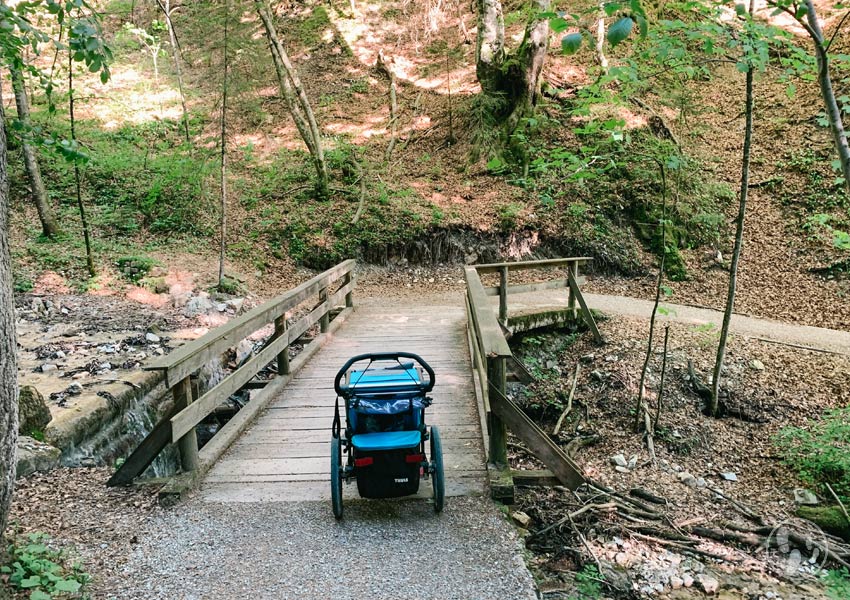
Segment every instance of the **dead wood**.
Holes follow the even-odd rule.
[[[580,363],[577,363],[575,371],[567,401],[567,405],[557,421],[553,429],[553,435],[558,435],[564,420],[571,410],[574,395],[580,370]]]
[[[667,505],[668,503],[667,499],[643,488],[632,488],[629,492],[630,496],[634,496],[655,504]]]

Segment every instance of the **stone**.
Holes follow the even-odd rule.
[[[737,475],[733,472],[723,472],[719,474],[724,480],[733,482],[738,480],[738,479]]]
[[[637,465],[638,456],[637,455],[633,455],[629,458],[627,466],[630,469],[635,469]]]
[[[850,526],[844,516],[843,512],[839,506],[816,506],[802,505],[797,508],[796,515],[801,518],[805,519],[814,523],[824,531],[844,539],[850,541]]]
[[[703,478],[701,477],[696,479],[696,487],[699,488],[705,488],[707,485],[707,481]]]
[[[58,466],[61,453],[59,449],[45,443],[36,440],[27,436],[22,436],[18,437],[17,450],[16,478],[25,477],[37,471],[48,471]]]
[[[690,575],[685,573],[682,577],[684,587],[688,588],[692,587],[694,582],[694,578]]]
[[[213,305],[209,298],[198,295],[190,298],[186,304],[184,310],[184,316],[191,318],[199,316],[208,313],[213,307]]]
[[[754,359],[756,360],[752,360],[749,364],[750,368],[756,371],[763,371],[765,370],[765,366],[760,360]]]
[[[58,370],[58,366],[54,364],[47,363],[42,365],[41,364],[40,370],[44,373],[52,372]]]
[[[233,299],[227,300],[226,304],[232,310],[237,313],[241,312],[244,306],[245,300],[244,298],[235,298]]]
[[[687,471],[683,471],[678,473],[678,477],[681,482],[690,487],[697,487],[697,479]]]
[[[712,594],[716,593],[719,588],[719,581],[713,577],[705,573],[697,575],[696,580],[699,585],[703,591],[707,594]]]
[[[514,511],[511,515],[512,520],[520,527],[527,530],[532,521],[530,516],[524,512],[520,511]]]
[[[592,363],[595,359],[595,354],[591,353],[592,354],[588,354],[581,356],[580,361],[583,363],[587,364]]]
[[[610,461],[613,465],[623,467],[627,467],[628,464],[626,459],[623,454],[616,454],[610,457]]]
[[[817,497],[814,493],[809,490],[801,488],[797,488],[793,490],[794,495],[794,499],[797,504],[802,505],[812,506],[816,505],[820,502]]]
[[[603,372],[599,370],[595,370],[590,373],[592,379],[602,382],[606,380],[607,379],[607,375]]]
[[[55,352],[55,357],[60,360],[67,358],[65,352],[59,350]]]
[[[79,382],[74,382],[66,388],[66,392],[70,395],[80,395],[83,391],[83,387]]]
[[[617,465],[616,467],[615,465],[615,471],[626,474],[631,472],[629,468]]]
[[[157,344],[160,343],[161,339],[158,335],[154,334],[155,333],[148,332],[145,336],[146,341],[153,344]]]
[[[18,405],[19,407],[19,432],[24,435],[28,435],[35,431],[42,431],[49,423],[51,419],[51,413],[41,393],[35,388],[31,386],[22,386],[19,393]]]
[[[670,578],[669,582],[672,589],[677,590],[683,587],[684,583],[683,579],[675,575]]]
[[[629,562],[627,554],[624,552],[618,552],[615,556],[614,560],[618,565],[625,566]]]
[[[220,313],[226,312],[227,308],[227,304],[223,302],[221,302],[215,304],[215,310]]]

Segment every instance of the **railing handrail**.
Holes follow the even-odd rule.
[[[492,263],[473,265],[480,275],[481,274],[498,272],[505,268],[509,271],[514,271],[549,268],[556,268],[571,265],[582,265],[593,261],[593,257],[569,257],[567,258],[543,259],[539,260]]]
[[[270,323],[341,277],[352,271],[356,263],[353,259],[349,259],[314,277],[309,280],[238,317],[210,331],[202,337],[181,346],[171,353],[143,367],[146,370],[158,370],[165,371],[166,386],[170,389],[185,377],[213,358],[249,335]]]
[[[491,307],[484,287],[475,266],[465,268],[465,276],[469,301],[472,312],[472,321],[480,346],[480,350],[484,357],[507,357],[513,355],[496,316]]]

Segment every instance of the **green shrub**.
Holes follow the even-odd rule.
[[[137,282],[144,278],[149,273],[156,263],[152,258],[144,256],[124,256],[117,259],[116,263],[119,270],[124,277],[130,281]]]
[[[845,600],[850,597],[850,572],[844,567],[839,570],[833,570],[828,572],[826,579],[826,589],[828,597],[832,600]]]
[[[797,471],[803,481],[811,485],[823,487],[828,483],[841,497],[850,498],[850,407],[828,411],[820,421],[810,421],[805,428],[787,427],[781,430],[774,440],[784,456],[784,461]]]
[[[65,565],[66,558],[62,552],[49,547],[50,540],[47,535],[39,533],[31,533],[8,546],[9,563],[0,567],[0,572],[6,577],[11,588],[29,593],[29,600],[49,600],[53,598],[79,598],[89,578],[88,574],[82,571],[81,567],[76,564],[69,567]]]

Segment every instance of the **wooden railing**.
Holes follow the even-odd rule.
[[[505,335],[508,324],[508,294],[563,288],[569,289],[567,313],[577,318],[576,301],[579,305],[582,316],[598,343],[602,340],[592,315],[581,293],[578,267],[592,260],[588,258],[564,258],[548,260],[477,265],[465,268],[467,296],[468,331],[477,391],[484,409],[489,463],[493,472],[491,487],[495,496],[507,497],[506,486],[512,486],[507,465],[507,429],[510,428],[549,469],[556,479],[573,490],[586,481],[582,471],[516,404],[506,396],[507,370],[517,367],[524,370],[512,354]],[[509,285],[509,273],[515,270],[566,268],[567,278],[560,280],[518,285]],[[480,274],[500,273],[499,286],[484,287]],[[499,296],[498,314],[489,300],[490,296]]]
[[[355,286],[354,275],[355,260],[347,260],[197,339],[143,368],[163,372],[167,389],[173,393],[173,406],[110,479],[109,485],[127,484],[143,472],[169,443],[176,443],[179,448],[183,472],[191,472],[198,468],[198,447],[195,427],[229,397],[242,388],[267,364],[276,361],[278,377],[290,375],[289,346],[318,322],[321,334],[328,331],[331,312],[337,306],[353,307],[352,294]],[[193,401],[191,376],[211,360],[219,360],[225,352],[253,333],[269,325],[274,324],[274,333],[259,352],[207,392]],[[305,314],[292,323],[287,323],[287,314],[312,298],[317,297],[317,303]]]

